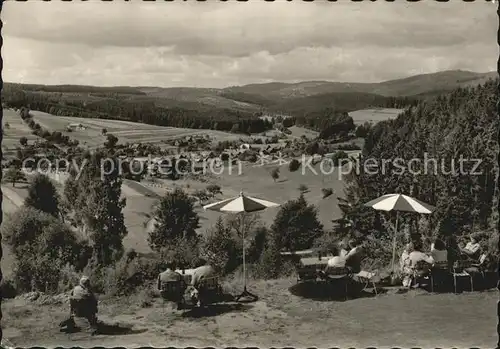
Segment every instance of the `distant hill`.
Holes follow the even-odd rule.
[[[156,108],[175,110],[176,115],[197,113],[201,115],[234,114],[231,118],[238,118],[240,114],[246,116],[268,114],[278,114],[300,116],[309,113],[317,113],[329,108],[344,112],[367,108],[390,107],[402,108],[408,101],[436,96],[461,87],[482,84],[497,76],[496,72],[480,73],[457,70],[420,75],[377,83],[350,83],[344,82],[310,81],[295,83],[287,83],[277,82],[230,87],[221,89],[213,88],[195,88],[185,87],[173,88],[151,87],[105,87],[66,85],[48,86],[4,83],[4,93],[9,94],[9,90],[21,90],[50,97],[52,103],[78,107],[97,103],[115,106],[112,112],[116,115],[123,112],[122,104],[129,104],[130,114],[141,112],[147,104],[149,109]]]
[[[450,91],[459,87],[483,84],[490,79],[498,77],[496,72],[483,73],[479,73],[457,70],[451,70],[435,73],[418,75],[406,78],[393,80],[377,83],[359,83],[316,81],[311,81],[288,84],[282,83],[254,84],[236,87],[230,87],[223,90],[227,92],[233,92],[256,94],[262,95],[268,98],[288,99],[330,93],[343,93],[352,92],[378,94],[384,96],[411,96],[423,94],[433,91]]]

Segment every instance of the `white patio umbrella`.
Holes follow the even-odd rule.
[[[247,196],[240,192],[239,196],[224,200],[204,206],[204,210],[210,210],[220,212],[241,214],[242,224],[243,254],[243,265],[244,291],[236,298],[238,300],[243,297],[250,296],[256,299],[256,296],[247,291],[246,285],[246,281],[245,234],[244,217],[245,213],[249,213],[261,211],[271,207],[276,207],[280,205],[269,201]]]
[[[395,272],[396,236],[398,229],[399,212],[412,212],[424,214],[429,214],[434,211],[435,207],[408,196],[401,194],[386,194],[363,205],[370,207],[376,210],[387,211],[397,211],[393,242],[392,269]]]

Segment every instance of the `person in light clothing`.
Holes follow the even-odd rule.
[[[480,245],[476,237],[475,236],[471,234],[470,239],[470,240],[465,247],[465,248],[461,249],[462,255],[466,258],[476,259],[479,257],[480,251]]]

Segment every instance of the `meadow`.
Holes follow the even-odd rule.
[[[386,120],[394,119],[403,111],[402,109],[388,108],[375,108],[373,109],[366,109],[349,112],[349,116],[352,117],[355,124],[356,125],[364,124],[365,122],[374,123]]]

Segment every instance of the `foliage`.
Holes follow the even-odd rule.
[[[414,107],[406,109],[397,119],[376,124],[367,135],[362,158],[378,159],[378,166],[368,174],[361,165],[359,173],[352,173],[347,178],[346,201],[340,204],[343,214],[342,222],[350,222],[367,237],[373,237],[373,241],[381,241],[390,235],[389,222],[394,220],[393,216],[376,212],[362,207],[362,203],[388,193],[403,193],[436,206],[436,210],[429,217],[430,236],[462,236],[468,232],[486,229],[497,229],[498,219],[498,188],[496,184],[498,173],[497,161],[499,124],[496,105],[498,81],[490,81],[481,86],[470,88],[460,88],[448,94],[439,96],[431,100],[421,102]],[[402,213],[399,220],[400,226],[410,224],[417,235],[422,227],[416,223],[415,214]],[[412,171],[397,169],[395,158],[403,159],[405,165],[411,159],[421,159],[413,164]],[[349,230],[348,225],[339,223],[339,230]],[[482,159],[478,169],[474,169],[476,163],[473,159]],[[460,157],[464,159],[460,173]],[[387,162],[382,170],[382,158]],[[403,243],[402,237],[398,237],[399,244]]]
[[[298,188],[299,192],[303,193],[301,194],[308,192],[309,190],[307,186],[303,184],[300,184]]]
[[[155,221],[156,219],[154,230],[149,233],[148,242],[150,247],[154,250],[158,251],[162,248],[166,247],[171,244],[174,240],[182,238],[190,240],[196,237],[196,230],[199,225],[199,216],[194,210],[192,199],[178,187],[175,191],[164,196],[160,201],[154,213]]]
[[[121,197],[122,180],[119,173],[118,162],[116,158],[108,157],[104,158],[104,154],[96,153],[84,159],[80,165],[85,164],[78,179],[76,173],[72,171],[64,192],[64,201],[72,214],[77,225],[83,227],[92,242],[93,254],[96,264],[103,266],[108,265],[119,259],[123,252],[123,238],[128,234],[124,222],[123,209],[126,203],[125,199]]]
[[[17,289],[21,291],[39,290],[46,292],[57,292],[61,268],[67,264],[73,265],[76,269],[81,270],[86,263],[89,256],[87,243],[83,240],[78,239],[75,233],[67,226],[52,216],[30,207],[23,207],[10,217],[2,228],[3,235],[16,257],[16,264],[14,270],[14,279]]]
[[[206,187],[206,190],[212,195],[222,194],[221,187],[219,185],[213,184],[211,184]]]
[[[6,172],[3,177],[3,180],[7,182],[11,182],[14,187],[16,183],[23,181],[26,181],[26,177],[24,173],[18,168],[14,167],[10,167]]]
[[[289,251],[296,251],[310,248],[314,240],[320,236],[323,232],[323,226],[319,221],[317,215],[317,209],[312,205],[308,205],[302,193],[299,198],[295,200],[291,200],[282,205],[271,227],[271,229],[275,235],[280,248]]]
[[[293,172],[297,171],[300,167],[301,166],[300,162],[296,159],[292,159],[289,164],[288,167],[290,172]]]
[[[333,189],[331,188],[322,188],[322,192],[323,196],[321,197],[326,198],[332,195],[333,193]]]
[[[37,174],[32,180],[28,188],[28,194],[24,202],[25,206],[29,206],[54,216],[58,215],[59,211],[59,196],[56,188],[53,183],[48,176],[41,174]]]
[[[200,259],[200,247],[199,240],[195,238],[188,239],[183,237],[178,237],[171,240],[169,244],[165,246],[160,249],[160,255],[162,260],[172,262],[176,264],[180,268],[193,268],[198,266]]]
[[[204,237],[201,246],[201,254],[216,270],[222,274],[226,274],[233,271],[239,264],[241,259],[241,244],[233,233],[230,225],[226,225],[221,217],[219,217],[214,227],[207,232]]]
[[[19,141],[22,146],[27,146],[28,144],[28,140],[27,138],[23,136],[24,137],[20,137]]]
[[[280,171],[279,168],[274,168],[271,172],[271,176],[276,183],[277,179],[279,179],[280,175]]]

